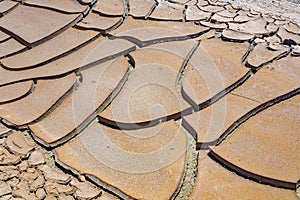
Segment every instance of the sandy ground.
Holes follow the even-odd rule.
[[[227,0],[234,5],[245,8],[250,8],[256,11],[263,13],[271,13],[274,15],[284,16],[289,18],[296,22],[300,25],[300,0]]]

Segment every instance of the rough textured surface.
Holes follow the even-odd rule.
[[[219,199],[295,199],[300,198],[299,188],[300,168],[299,136],[300,124],[299,107],[300,81],[300,50],[299,1],[260,1],[190,0],[28,0],[21,1],[2,0],[0,4],[0,199],[7,200],[74,200],[153,199],[158,200]]]

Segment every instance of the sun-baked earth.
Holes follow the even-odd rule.
[[[28,0],[17,1],[2,0],[0,6],[0,200],[95,199],[99,200],[122,199],[142,199],[146,200],[187,199],[195,200],[206,199],[262,199],[299,200],[300,167],[300,28],[296,18],[269,12],[260,12],[223,1],[209,0]],[[289,4],[299,6],[296,1]]]

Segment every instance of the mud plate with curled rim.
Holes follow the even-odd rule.
[[[3,173],[9,169],[20,170],[19,164],[28,160],[32,174],[37,170],[44,179],[58,182],[55,194],[48,189],[41,189],[46,183],[41,183],[39,187],[31,188],[29,182],[23,183],[22,175],[15,175],[15,182],[8,178],[0,179],[4,193],[0,190],[0,197],[24,197],[25,192],[35,198],[48,197],[69,198],[175,199],[297,199],[297,187],[300,175],[300,114],[300,57],[300,26],[286,18],[263,14],[235,7],[224,1],[205,1],[103,0],[99,1],[67,0],[25,0],[21,2],[4,0],[0,2],[0,56],[1,60],[0,77],[0,130]],[[50,168],[52,156],[46,162],[41,158],[46,155],[53,155],[55,161]],[[96,186],[105,191],[102,197]]]

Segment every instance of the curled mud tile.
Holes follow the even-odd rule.
[[[101,196],[101,190],[99,189],[87,182],[79,182],[78,180],[74,179],[69,183],[76,188],[75,197],[79,199],[93,199]]]
[[[246,15],[239,15],[234,18],[234,22],[240,23],[244,23],[249,21],[254,19]]]
[[[96,1],[98,2],[94,5],[93,10],[101,14],[109,16],[123,16],[125,12],[125,8],[124,1],[122,0],[103,0],[99,1]]]
[[[29,127],[37,141],[39,141],[46,146],[52,146],[57,144],[58,140],[64,140],[80,133],[80,131],[88,125],[97,116],[95,113],[100,112],[114,97],[114,92],[118,91],[122,87],[124,80],[128,75],[128,63],[125,57],[121,57],[115,60],[102,63],[88,69],[80,70],[82,79],[82,81],[74,92],[70,96],[66,97],[62,103],[58,106],[48,115],[45,118]]]
[[[209,18],[211,15],[211,13],[203,11],[198,8],[198,6],[194,6],[196,5],[192,6],[188,6],[186,12],[185,11],[186,19],[186,20],[190,21],[205,20],[209,19]]]
[[[180,21],[182,21],[184,18],[184,5],[183,5],[172,3],[165,1],[161,1],[155,8],[154,10],[149,17],[149,18],[154,19],[161,20]]]
[[[33,81],[25,81],[27,82],[22,82],[9,85],[0,87],[0,104],[17,100],[22,98],[28,95],[31,91],[33,87]]]
[[[3,197],[4,196],[12,193],[12,189],[11,189],[10,185],[3,181],[0,181],[0,197]]]
[[[72,88],[76,81],[76,77],[74,73],[64,77],[51,80],[44,80],[38,81],[34,91],[26,97],[15,102],[0,105],[0,116],[8,123],[19,126],[29,123],[36,120],[44,114],[64,95]]]
[[[23,157],[27,157],[29,154],[34,148],[33,146],[29,145],[27,141],[25,139],[23,135],[20,131],[16,131],[18,132],[14,132],[8,136],[6,142],[5,142],[9,150],[15,154],[20,155]]]
[[[1,43],[0,44],[0,58],[4,58],[17,53],[22,51],[26,49],[26,47],[14,39],[12,38],[9,39]]]
[[[0,4],[0,17],[1,17],[6,14],[8,13],[18,6],[18,2],[7,0],[5,1],[1,1]]]
[[[298,25],[294,23],[290,22],[290,23],[283,25],[284,29],[288,31],[289,32],[296,34],[300,34],[300,29],[299,25]]]
[[[270,179],[270,182],[275,185],[281,185],[281,183],[275,183],[277,182],[284,181],[295,187],[299,177],[300,160],[299,137],[298,131],[300,126],[299,115],[300,96],[297,95],[291,98],[274,105],[259,113],[249,119],[238,128],[224,141],[218,147],[213,147],[213,151],[221,157],[234,165],[239,167],[244,170]]]
[[[81,48],[64,57],[49,63],[41,66],[37,68],[19,71],[10,71],[0,68],[0,85],[22,80],[37,78],[54,77],[59,75],[66,74],[80,68],[87,68],[125,54],[135,49],[135,45],[123,39],[108,40],[105,38],[101,37]]]
[[[267,48],[274,51],[285,50],[286,50],[287,47],[284,45],[280,43],[276,42],[271,42],[273,43],[269,43]]]
[[[243,32],[251,34],[268,34],[273,31],[271,29],[270,31],[265,28],[267,24],[267,22],[261,17],[259,18],[250,20],[250,21],[243,23],[229,23],[229,29],[241,32]]]
[[[205,6],[199,6],[200,9],[207,12],[214,13],[219,12],[225,9],[223,8],[225,7],[220,6],[209,5]]]
[[[233,18],[224,17],[217,14],[215,14],[211,17],[211,21],[214,22],[221,22],[219,23],[226,22],[233,22]]]
[[[147,17],[148,13],[149,15],[152,10],[153,10],[156,5],[156,1],[154,0],[129,0],[129,5],[130,9],[129,14],[130,15],[137,18],[143,18]]]
[[[64,167],[87,176],[97,184],[112,191],[119,196],[123,198],[146,199],[170,199],[176,191],[179,186],[185,170],[186,135],[172,120],[157,127],[135,131],[124,132],[106,127],[94,122],[75,139],[61,146],[56,149],[56,161]],[[133,144],[143,151],[140,153],[134,152],[132,146],[122,140],[114,140],[114,137],[131,137]],[[155,135],[154,140],[160,137],[163,143],[151,142],[153,133]],[[162,186],[165,189],[161,190]]]
[[[24,0],[24,4],[26,5],[39,7],[44,8],[48,8],[52,10],[59,11],[66,13],[72,14],[84,12],[88,7],[86,6],[81,5],[78,1],[74,0],[64,0],[63,2],[59,0]]]
[[[18,7],[4,17],[0,19],[0,29],[5,32],[11,35],[16,39],[23,44],[27,46],[31,46],[39,43],[49,39],[55,35],[61,32],[68,27],[72,25],[82,17],[82,15],[74,14],[64,14],[57,12],[45,9],[20,5]],[[39,20],[37,22],[36,17],[39,16]]]
[[[208,0],[209,4],[222,7],[228,4],[228,2],[227,1],[217,0]]]
[[[181,111],[189,108],[189,106],[180,95],[177,90],[176,81],[179,73],[184,62],[185,57],[182,57],[173,52],[171,47],[170,52],[155,46],[151,46],[131,53],[131,55],[135,63],[135,68],[119,94],[103,112],[99,114],[99,116],[113,125],[119,126],[118,123],[126,124],[130,127],[135,127],[137,123],[151,122],[156,123],[158,119],[167,117],[168,116],[179,116]],[[167,42],[166,45],[170,45]]]
[[[258,68],[266,64],[282,57],[283,56],[288,54],[289,49],[290,48],[286,47],[277,51],[270,50],[266,47],[268,47],[267,43],[259,43],[253,48],[255,49],[251,51],[247,59],[246,64],[249,67],[254,68]]]
[[[215,29],[225,29],[227,28],[227,24],[225,23],[215,23],[204,21],[200,21],[200,23],[201,25]]]
[[[223,10],[225,11],[221,11],[217,13],[219,15],[223,17],[232,18],[234,18],[237,14],[238,13],[227,11],[229,10]]]
[[[247,75],[248,71],[242,64],[243,55],[247,52],[249,45],[245,43],[242,44],[238,43],[231,43],[225,42],[219,39],[212,39],[201,42],[200,45],[189,60],[182,84],[182,91],[185,98],[189,103],[196,107],[215,96],[217,94],[221,92],[226,88],[235,84],[238,80]]]
[[[135,20],[129,16],[122,25],[118,29],[111,31],[111,34],[117,37],[122,37],[131,41],[135,42],[137,38],[140,45],[147,45],[154,44],[160,42],[164,42],[175,40],[188,40],[195,36],[201,35],[209,30],[209,28],[197,25],[192,22],[181,23],[179,22],[152,21],[148,20]]]
[[[228,170],[221,165],[215,162],[214,160],[207,156],[203,157],[200,157],[198,161],[198,171],[196,183],[192,195],[189,197],[194,200],[209,199],[222,199],[226,200],[233,199],[243,199],[246,197],[250,199],[256,199],[277,200],[286,199],[297,200],[297,196],[295,195],[295,191],[283,189],[261,184],[240,176]]]
[[[51,167],[47,165],[42,165],[37,168],[42,171],[44,176],[46,180],[52,180],[62,184],[65,184],[71,181],[71,176],[70,176],[55,168]]]
[[[277,33],[277,34],[282,40],[282,41],[286,40],[284,39],[293,40],[295,43],[300,44],[300,34],[294,34],[287,31],[282,27],[280,27]]]
[[[2,65],[7,68],[14,70],[18,70],[32,68],[37,67],[50,62],[58,59],[69,54],[73,51],[77,50],[81,47],[87,44],[99,36],[97,32],[93,31],[84,31],[72,28],[70,28],[65,31],[52,39],[42,44],[27,51],[8,58],[5,58],[1,60]]]
[[[214,145],[218,140],[221,135],[237,120],[249,111],[260,104],[256,101],[232,94],[229,94],[224,97],[215,103],[205,109],[187,116],[183,117],[184,120],[183,125],[191,134],[197,136],[198,148],[206,147],[208,145]]]
[[[222,31],[222,35],[223,39],[231,41],[248,41],[254,38],[255,35],[254,34],[250,34],[241,32],[235,31],[229,29],[225,29]]]
[[[242,85],[234,90],[233,93],[244,97],[253,99],[262,103],[282,94],[286,93],[300,86],[299,75],[300,77],[300,71],[298,66],[300,66],[300,62],[299,58],[293,57],[285,57],[263,67]]]
[[[120,24],[122,20],[122,17],[110,17],[102,16],[97,13],[93,13],[93,12],[88,15],[80,22],[77,24],[75,25],[77,26],[84,29],[90,29],[97,30],[103,32],[109,31]]]
[[[0,32],[0,43],[4,42],[10,38],[11,36],[1,31]]]

